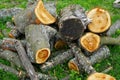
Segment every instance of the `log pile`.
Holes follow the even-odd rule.
[[[23,10],[20,9],[20,10],[8,15],[6,16],[13,16],[13,22],[12,27],[13,25],[11,32],[7,35],[9,35],[9,38],[5,38],[2,40],[0,40],[0,48],[4,51],[1,51],[0,56],[0,58],[6,59],[7,60],[14,64],[19,70],[13,68],[2,64],[0,64],[0,69],[4,69],[6,71],[12,72],[20,78],[24,78],[28,77],[32,80],[57,80],[57,78],[44,74],[46,72],[52,68],[59,64],[64,64],[62,63],[68,62],[68,68],[74,70],[80,72],[78,73],[82,73],[84,72],[88,74],[88,76],[87,80],[115,80],[115,78],[107,74],[98,72],[95,69],[92,65],[110,56],[110,51],[107,45],[120,45],[120,37],[114,38],[110,36],[115,33],[116,30],[120,28],[119,24],[120,21],[118,21],[114,24],[111,27],[111,21],[109,12],[103,9],[99,8],[95,8],[91,10],[86,14],[84,8],[78,5],[70,5],[61,10],[59,17],[58,16],[56,12],[56,7],[55,3],[51,1],[49,2],[44,3],[40,0],[35,2],[31,4],[27,5],[27,8]],[[36,66],[33,64],[38,64],[40,69],[41,69],[41,72],[36,71]],[[0,11],[0,16],[6,12],[3,10]],[[67,50],[62,48],[66,47],[64,46],[67,46]],[[56,49],[59,51],[54,52],[54,49]],[[7,23],[8,27],[12,25]],[[7,17],[3,15],[2,17]],[[56,27],[57,24],[57,29]]]

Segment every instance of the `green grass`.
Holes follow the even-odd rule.
[[[112,5],[112,4],[114,0],[57,0],[57,11],[59,15],[60,10],[66,6],[70,5],[71,4],[78,4],[85,8],[86,11],[88,11],[92,9],[93,8],[98,7],[102,8],[106,10],[110,13],[112,22],[112,25],[116,20],[120,19],[120,9],[113,8]],[[100,62],[95,64],[94,66],[96,70],[100,72],[107,68],[107,67],[112,66],[113,68],[112,70],[107,73],[113,76],[118,80],[120,79],[120,46],[109,46],[111,54],[109,58],[104,60]],[[71,78],[70,80],[85,80],[87,76],[86,74],[81,75],[76,72],[72,71],[69,70],[67,66],[67,63],[64,63],[66,64],[56,66],[56,67],[49,71],[48,70],[48,74],[50,74],[59,78],[60,79],[64,77],[68,74],[70,74]],[[26,8],[25,7],[25,6],[27,2],[27,0],[0,0],[0,9],[4,8],[17,7],[15,6],[20,7]],[[1,70],[0,71],[0,80],[17,80],[19,79],[15,76],[7,72],[5,72]],[[5,25],[6,21],[10,20],[10,18],[6,18],[8,19],[0,19],[0,29],[5,29],[6,26]],[[115,37],[119,35],[120,35],[120,30],[117,30],[115,34],[112,36]],[[0,60],[0,63],[3,63],[8,65],[11,63],[9,63],[4,60]]]

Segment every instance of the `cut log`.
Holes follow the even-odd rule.
[[[0,58],[2,58],[8,60],[8,61],[13,63],[14,64],[19,68],[23,68],[22,65],[22,64],[17,54],[17,53],[7,50],[4,50],[4,51],[0,53]]]
[[[88,74],[91,74],[96,72],[96,71],[92,66],[90,62],[87,58],[85,55],[84,57],[84,55],[79,47],[75,46],[77,45],[73,43],[70,43],[69,46],[71,49],[75,57],[75,59],[78,64],[78,66],[79,70],[83,70],[84,71]]]
[[[43,71],[41,72],[45,72],[59,64],[63,63],[69,60],[73,57],[72,51],[70,50],[68,50],[62,53],[59,53],[59,51],[57,56],[52,58],[40,66],[40,69]],[[57,52],[56,51],[56,53],[57,53]]]
[[[0,18],[12,17],[13,16],[21,12],[22,11],[24,10],[21,8],[14,7],[16,8],[3,9],[0,10]]]
[[[108,47],[106,46],[104,46],[102,47],[95,52],[93,53],[94,54],[89,57],[86,58],[90,61],[91,65],[92,65],[108,57],[109,57],[110,53],[110,51]],[[81,72],[78,67],[78,63],[76,61],[74,57],[73,59],[71,59],[68,63],[68,64],[69,69],[76,70],[74,71]]]
[[[100,36],[96,34],[89,32],[87,33],[79,39],[80,45],[88,51],[91,52],[93,52],[99,48],[100,44]]]
[[[61,36],[62,39],[68,41],[72,41],[77,39],[83,34],[84,30],[86,27],[86,25],[83,25],[86,23],[82,20],[86,19],[87,21],[87,18],[83,10],[83,8],[78,5],[71,5],[67,7],[66,7],[62,10],[60,15],[61,15],[59,22],[59,32]]]
[[[49,57],[51,53],[50,52],[50,47],[49,40],[55,35],[57,31],[49,26],[41,25],[29,25],[29,26],[25,28],[25,33],[27,44],[27,52],[30,59],[33,63],[36,63],[41,64],[45,62]]]
[[[109,29],[109,28],[111,24],[111,20],[109,12],[101,8],[95,8],[91,10],[87,13],[87,17],[91,19],[93,21],[88,25],[88,29],[93,32],[97,33],[101,33],[104,32]]]
[[[53,15],[50,15],[52,14],[47,11],[48,9],[45,8],[43,3],[42,0],[39,0],[38,4],[34,3],[36,4],[29,6],[31,7],[26,8],[25,10],[18,14],[14,16],[14,22],[16,26],[16,27],[20,33],[24,34],[25,32],[24,31],[26,30],[24,30],[26,26],[30,25],[31,24],[41,24],[39,23],[47,24],[51,24],[55,22],[56,20],[55,16],[54,18]],[[56,13],[56,12],[55,10],[54,12],[55,9],[56,11],[56,8],[57,7],[47,7],[50,8],[51,10],[53,10],[53,11],[52,12],[52,13]],[[51,9],[51,8],[55,8],[53,9]]]
[[[112,34],[116,34],[115,33],[119,28],[120,30],[120,20],[118,20],[114,23],[112,24],[114,25],[110,26],[110,28],[106,33],[107,36],[112,36]]]
[[[115,0],[113,3],[113,7],[118,8],[120,8],[120,0]]]
[[[20,59],[23,65],[29,76],[31,80],[39,80],[38,76],[33,67],[30,61],[29,60],[25,50],[22,45],[20,41],[16,40],[14,41],[15,43],[15,47],[18,53]]]
[[[12,29],[15,27],[14,23],[10,22],[6,22],[6,27]]]
[[[8,49],[6,50],[16,51],[14,41],[14,39],[8,38],[3,38],[3,40],[1,40],[1,48],[5,50]],[[25,47],[26,45],[26,40],[20,40],[23,46]]]
[[[114,77],[107,74],[101,73],[94,73],[90,75],[87,79],[88,80],[116,80]]]

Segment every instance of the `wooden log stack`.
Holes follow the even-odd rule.
[[[0,47],[2,50],[0,53],[0,57],[9,61],[17,67],[12,67],[1,64],[0,65],[0,69],[11,72],[18,76],[19,78],[23,78],[28,77],[32,80],[58,80],[58,78],[45,74],[47,71],[59,64],[62,64],[68,62],[68,68],[77,71],[82,74],[84,72],[88,74],[88,76],[87,80],[98,80],[98,78],[101,80],[115,80],[115,78],[107,74],[103,73],[97,72],[93,66],[96,63],[110,56],[110,51],[107,45],[120,45],[120,37],[114,38],[110,36],[115,33],[116,30],[120,28],[119,23],[120,25],[119,20],[114,24],[111,27],[111,22],[110,15],[108,11],[101,8],[95,8],[91,10],[86,14],[84,8],[79,5],[70,5],[62,9],[58,18],[56,12],[56,7],[55,2],[49,1],[45,3],[42,2],[42,0],[35,0],[31,3],[28,3],[27,8],[14,15],[13,20],[14,24],[13,27],[14,27],[9,34],[9,38],[5,38],[0,40]],[[38,72],[38,67],[35,66],[36,64],[39,65],[39,70],[40,68],[41,72]],[[21,38],[23,34],[25,36],[22,40]],[[57,29],[53,27],[57,24]],[[58,50],[59,51],[54,51],[54,48]],[[67,47],[68,48],[64,49],[66,45]],[[87,55],[86,57],[86,53],[90,55]],[[4,14],[2,13],[0,12],[0,14]],[[67,80],[69,77],[68,75]]]

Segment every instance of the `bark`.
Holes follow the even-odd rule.
[[[49,40],[56,34],[56,30],[54,29],[49,26],[41,25],[31,25],[27,27],[26,26],[25,33],[27,44],[27,52],[30,59],[33,63],[37,63],[39,64],[43,63],[47,60],[50,55],[50,47]],[[45,52],[42,52],[43,51]]]
[[[15,27],[14,23],[10,22],[6,22],[6,27],[12,29]]]
[[[16,26],[16,27],[20,33],[25,34],[25,27],[31,24],[39,24],[43,22],[40,20],[39,19],[35,13],[35,8],[38,6],[36,2],[35,4],[34,4],[30,6],[20,13],[14,16],[14,22]],[[42,7],[45,5],[41,6],[40,5],[40,9],[38,10],[42,11],[39,13],[42,13],[37,15],[41,17],[42,17],[43,21],[45,19],[46,21],[49,17],[49,15],[53,14],[53,16],[56,16],[56,7],[50,4],[52,6],[50,6],[46,4],[48,7],[45,7],[49,9],[47,9],[41,8]],[[47,11],[48,10],[48,13]],[[45,15],[42,15],[43,14]]]
[[[92,65],[110,56],[110,51],[108,47],[106,46],[104,46],[102,47],[95,52],[93,53],[94,54],[89,57],[87,57],[88,60],[91,64]],[[76,58],[74,58],[70,60],[68,64],[69,68],[75,70],[79,72],[81,72],[81,70],[79,70],[78,65],[78,64],[75,59]]]
[[[120,8],[120,0],[115,0],[113,3],[113,7],[118,8]]]
[[[66,61],[70,60],[73,56],[72,51],[70,50],[68,50],[62,53],[58,53],[58,55],[57,56],[52,58],[40,66],[40,69],[44,72],[45,72],[57,65],[60,64],[64,63]]]
[[[33,67],[30,61],[29,60],[24,48],[23,47],[20,41],[16,40],[14,41],[15,43],[15,47],[18,53],[20,59],[23,65],[29,76],[31,80],[39,80],[38,77],[38,76]]]
[[[80,70],[84,70],[87,74],[91,74],[97,71],[92,67],[92,66],[90,62],[87,58],[85,55],[84,57],[84,55],[81,50],[81,49],[76,46],[76,45],[71,43],[70,45],[69,43],[69,47],[73,50],[72,51],[75,57],[75,59],[78,64],[79,71]]]
[[[9,61],[10,62],[14,63],[18,68],[22,68],[22,64],[17,54],[17,53],[7,50],[4,50],[4,51],[0,53],[0,57]]]
[[[7,50],[16,51],[14,41],[14,39],[8,38],[3,38],[3,40],[1,40],[0,44],[1,42],[1,48],[6,50],[7,48]],[[20,40],[23,46],[25,47],[26,45],[26,40]]]
[[[115,34],[116,30],[120,29],[120,20],[117,20],[114,24],[113,22],[113,26],[112,24],[110,28],[106,33],[107,36],[112,36],[112,34]]]
[[[61,36],[61,38],[62,38],[67,41],[70,41],[78,39],[83,33],[84,31],[85,28],[86,30],[86,26],[89,21],[86,16],[84,11],[83,8],[78,5],[71,5],[67,7],[66,7],[62,10],[60,14],[61,16],[59,22],[59,32]]]
[[[14,7],[16,8],[3,9],[0,10],[0,18],[11,17],[19,13],[24,9],[20,8]]]

